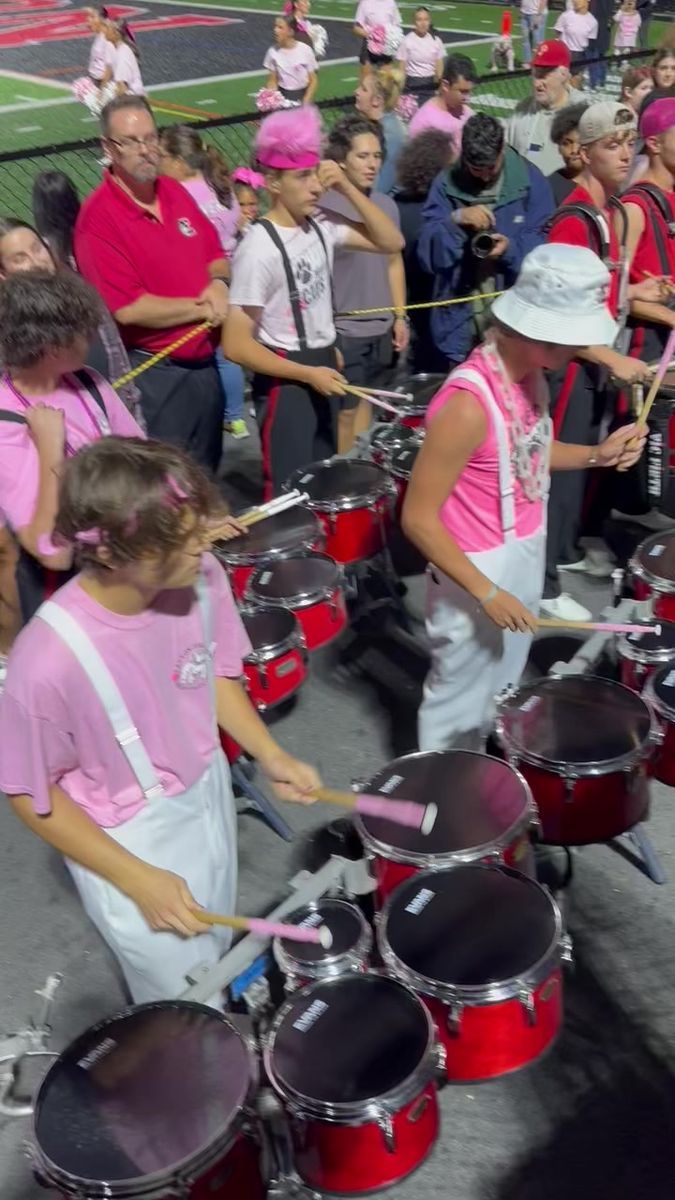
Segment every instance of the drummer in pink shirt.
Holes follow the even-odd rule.
[[[465,55],[449,55],[445,61],[438,93],[424,104],[411,120],[409,128],[410,137],[414,137],[430,127],[452,135],[456,151],[460,150],[463,127],[474,111],[467,104],[478,77],[473,62]]]

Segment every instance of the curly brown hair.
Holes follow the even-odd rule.
[[[0,358],[6,367],[17,369],[35,366],[48,351],[72,346],[78,336],[92,337],[102,318],[101,302],[95,290],[82,278],[66,267],[53,273],[41,269],[9,274],[0,284]]]
[[[441,131],[430,129],[419,134],[404,145],[398,156],[396,172],[398,185],[402,192],[418,198],[425,198],[436,175],[450,166],[455,156],[453,139],[451,135]]]

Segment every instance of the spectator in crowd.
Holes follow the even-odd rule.
[[[102,183],[84,202],[76,225],[75,252],[79,270],[98,290],[115,317],[134,367],[189,333],[193,335],[173,353],[138,377],[143,409],[149,436],[183,445],[201,463],[215,472],[222,452],[222,395],[215,360],[220,327],[227,310],[227,280],[230,268],[214,228],[182,185],[159,174],[159,137],[152,113],[144,97],[124,96],[112,101],[102,113],[103,147],[112,164]],[[206,321],[212,328],[196,333],[195,328]]]
[[[416,96],[421,99],[430,98],[436,91],[441,79],[445,52],[442,41],[433,28],[429,9],[422,5],[413,12],[413,28],[403,39],[397,53],[397,60],[404,65],[405,73],[405,92]]]
[[[240,215],[237,231],[237,242],[250,224],[257,220],[260,214],[260,198],[265,189],[265,183],[264,176],[249,167],[236,167],[231,176],[234,194],[239,205]]]
[[[611,379],[627,385],[643,380],[649,374],[647,365],[625,355],[623,333],[630,299],[655,298],[660,294],[659,284],[650,280],[626,288],[624,266],[626,252],[621,221],[616,218],[614,198],[625,184],[632,162],[636,132],[634,113],[616,102],[603,101],[591,104],[581,116],[578,129],[583,167],[575,188],[558,211],[547,236],[550,242],[587,247],[606,261],[611,277],[607,301],[608,312],[618,324],[618,338],[614,345],[588,346],[551,384],[552,408],[555,436],[562,442],[587,444],[597,439],[602,414],[612,410],[615,398],[607,383]],[[554,479],[549,506],[546,577],[542,609],[547,615],[570,620],[589,619],[588,611],[560,588],[559,570],[584,570],[596,574],[610,574],[612,563],[584,556],[578,545],[584,488],[583,477],[573,472],[564,479]],[[574,210],[577,203],[584,205],[584,210]]]
[[[589,66],[589,82],[591,89],[598,89],[605,85],[607,74],[607,59],[609,54],[612,26],[612,19],[615,5],[613,0],[591,0],[590,7],[591,12],[598,22],[598,33],[596,39],[589,45],[589,55],[593,60]]]
[[[112,43],[106,35],[106,23],[109,18],[108,9],[104,6],[98,5],[85,8],[85,15],[88,27],[94,37],[90,50],[88,69],[88,75],[99,88],[111,79],[115,51]]]
[[[652,69],[655,88],[664,89],[670,89],[675,88],[675,48],[667,47],[662,47],[655,55],[652,61]]]
[[[80,208],[79,195],[70,178],[60,171],[44,171],[35,176],[32,193],[32,205],[38,240],[32,231],[24,227],[15,232],[12,242],[15,247],[18,237],[23,245],[28,242],[29,248],[21,269],[29,269],[29,265],[49,270],[59,267],[66,267],[76,271],[73,242],[75,227]],[[113,316],[99,296],[101,316],[101,322],[89,345],[86,364],[112,383],[128,374],[131,369],[129,358]],[[141,398],[140,391],[135,382],[131,380],[119,386],[118,394],[139,424],[145,425],[140,405]],[[50,250],[51,262],[47,263],[35,244],[36,240]],[[3,241],[0,239],[0,272],[2,271]]]
[[[613,17],[615,26],[614,53],[618,54],[624,51],[633,51],[637,45],[639,31],[641,24],[641,18],[636,6],[636,0],[622,0],[621,6]]]
[[[93,289],[77,273],[54,269],[21,271],[9,275],[0,289],[0,358],[6,373],[0,383],[0,509],[15,534],[22,552],[18,570],[19,593],[24,621],[32,615],[45,596],[44,568],[59,571],[70,567],[70,554],[49,543],[57,510],[58,475],[64,460],[84,445],[110,433],[140,437],[142,432],[108,382],[89,369],[83,370],[88,343],[100,323],[99,301]]]
[[[382,53],[371,50],[368,45],[368,38],[371,31],[379,28],[388,29],[394,27],[400,28],[403,24],[399,8],[395,0],[359,0],[355,16],[354,33],[362,40],[359,58],[360,66],[360,78],[361,82],[370,69],[391,63],[394,57],[393,53]]]
[[[460,149],[463,127],[471,116],[473,110],[467,105],[478,77],[474,64],[468,56],[450,54],[445,59],[441,80],[437,95],[428,100],[418,111],[411,120],[409,130],[411,138],[429,128],[435,128],[452,135],[455,141],[456,152]]]
[[[21,626],[21,609],[19,591],[17,584],[17,569],[19,558],[17,543],[8,527],[3,522],[0,526],[0,697],[4,689],[7,666],[7,657]]]
[[[520,11],[522,42],[523,66],[529,68],[536,49],[541,43],[545,35],[547,8],[546,0],[521,0]]]
[[[268,72],[267,88],[278,90],[286,100],[297,103],[311,103],[316,91],[318,80],[318,66],[313,49],[304,42],[296,39],[297,27],[294,17],[283,15],[276,18],[274,25],[274,45],[266,53],[263,65]]]
[[[505,143],[504,127],[496,118],[478,112],[464,126],[461,155],[445,174],[440,175],[431,187],[419,236],[419,256],[422,267],[433,276],[433,299],[437,301],[470,294],[470,302],[432,309],[431,328],[434,341],[449,368],[462,361],[481,338],[489,317],[490,305],[483,297],[514,283],[525,255],[544,240],[544,226],[554,207],[551,189],[539,170]]]
[[[227,163],[216,147],[207,145],[195,129],[185,125],[162,128],[160,145],[162,173],[181,183],[191,195],[204,215],[212,222],[218,235],[223,255],[229,261],[234,253],[241,216],[239,204],[234,192]],[[245,405],[245,379],[241,367],[226,360],[219,346],[216,358],[224,399],[224,429],[237,439],[247,438],[249,434],[244,417]]]
[[[649,47],[649,30],[656,2],[656,0],[637,0],[637,11],[641,19],[638,35],[639,48],[646,49]]]
[[[551,125],[558,110],[571,103],[579,103],[582,98],[581,94],[570,85],[570,51],[562,42],[550,40],[540,43],[532,62],[532,95],[519,103],[507,123],[507,143],[547,176],[565,164],[558,149],[551,138]]]
[[[107,20],[104,33],[115,50],[112,65],[112,77],[118,96],[128,94],[142,96],[145,92],[140,69],[140,54],[128,23],[124,20]]]
[[[407,348],[409,336],[406,314],[406,284],[402,252],[362,256],[357,250],[337,245],[333,269],[333,292],[335,309],[338,314],[358,309],[394,309],[362,317],[336,317],[335,321],[343,363],[343,373],[350,383],[362,387],[383,385],[396,353],[403,353]],[[331,128],[326,147],[326,157],[340,164],[349,183],[372,202],[398,227],[398,212],[394,199],[374,189],[384,151],[380,126],[357,115],[343,117]],[[350,449],[356,436],[365,430],[370,422],[370,405],[348,396],[343,399],[338,430],[338,451],[344,453]],[[321,198],[318,211],[331,222],[358,222],[358,213],[350,199],[341,191],[330,189]]]
[[[383,161],[376,183],[376,190],[388,195],[394,191],[396,166],[399,154],[408,137],[406,126],[396,112],[396,107],[400,98],[402,81],[400,67],[393,65],[369,72],[358,86],[355,95],[355,106],[358,113],[370,120],[378,122],[383,136]]]
[[[652,72],[649,67],[633,67],[623,72],[621,83],[620,101],[633,111],[637,117],[639,113],[641,105],[644,99],[654,87]]]
[[[561,40],[571,53],[571,73],[574,81],[581,76],[574,68],[589,57],[589,44],[597,40],[598,30],[598,21],[589,10],[589,0],[572,0],[572,7],[565,10],[556,21],[555,30],[560,34]]]
[[[574,189],[579,176],[583,169],[578,133],[579,121],[588,104],[583,104],[569,105],[559,111],[555,116],[551,126],[551,139],[558,148],[564,163],[563,167],[548,176],[555,202],[558,207]]]
[[[432,301],[433,279],[421,267],[418,256],[418,241],[423,219],[423,211],[432,182],[441,172],[446,173],[454,157],[454,142],[450,135],[439,130],[429,129],[408,142],[400,154],[397,165],[397,188],[394,195],[405,245],[403,255],[408,301],[410,305],[424,304]],[[445,369],[446,361],[438,352],[431,337],[429,309],[413,309],[410,313],[411,342],[409,353],[409,364],[414,374],[432,372]]]
[[[320,163],[321,131],[318,111],[310,106],[271,114],[262,122],[255,143],[257,166],[264,172],[272,204],[266,219],[252,227],[238,246],[233,263],[231,298],[223,345],[226,356],[254,372],[253,393],[262,429],[263,467],[267,495],[278,490],[295,469],[335,451],[337,396],[344,395],[345,379],[337,370],[336,337],[331,290],[333,260],[336,246],[387,255],[400,252],[404,244],[396,224],[353,183],[335,161]],[[341,220],[318,223],[311,218],[323,190],[338,189],[355,208],[358,220],[350,225]]]

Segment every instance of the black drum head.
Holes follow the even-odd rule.
[[[337,458],[326,462],[314,463],[293,473],[286,486],[297,489],[308,494],[311,502],[318,504],[334,502],[339,502],[342,497],[352,500],[359,498],[366,500],[380,496],[386,489],[386,475],[379,466],[364,460]]]
[[[423,374],[407,377],[397,389],[400,393],[412,393],[415,405],[428,405],[448,377],[443,374]]]
[[[567,676],[541,679],[520,689],[500,706],[499,719],[508,752],[529,762],[586,767],[596,764],[606,766],[617,760],[639,754],[650,734],[651,722],[648,706],[636,693],[618,683],[597,677]]]
[[[347,953],[355,948],[363,932],[362,920],[359,910],[346,902],[328,899],[323,899],[312,905],[307,905],[285,918],[287,923],[304,927],[316,928],[326,925],[332,936],[332,945],[327,949],[316,943],[302,943],[282,938],[280,944],[288,956],[298,961],[311,963],[321,961],[329,957],[336,957]]]
[[[251,594],[265,602],[301,600],[305,597],[316,596],[320,594],[329,595],[337,586],[339,575],[334,560],[324,555],[311,553],[304,555],[295,555],[270,564],[256,571],[249,582]]]
[[[242,560],[260,557],[271,551],[278,555],[291,552],[316,543],[323,544],[323,532],[319,521],[312,511],[302,506],[298,505],[266,518],[252,525],[247,533],[218,544],[216,551],[224,560]]]
[[[271,649],[288,641],[297,629],[297,622],[292,612],[280,606],[264,608],[251,608],[241,611],[241,615],[244,626],[254,651],[260,652],[266,649]]]
[[[551,900],[540,886],[517,872],[479,864],[417,874],[399,886],[389,902],[383,936],[394,954],[406,967],[427,979],[457,987],[480,987],[524,976],[550,952],[556,936],[556,914]]]
[[[672,584],[672,589],[675,593],[675,531],[654,533],[640,543],[635,553],[635,558],[645,578]]]
[[[246,1044],[220,1013],[200,1005],[178,1001],[138,1006],[89,1029],[65,1050],[46,1076],[36,1100],[34,1124],[37,1146],[55,1168],[79,1179],[113,1182],[169,1172],[210,1145],[228,1126],[246,1099],[251,1085],[251,1064]]]
[[[392,799],[412,800],[423,804],[434,802],[438,809],[435,824],[429,834],[379,818],[364,815],[359,817],[366,834],[380,843],[419,855],[443,855],[491,845],[527,814],[529,794],[520,775],[504,761],[484,754],[456,751],[421,753],[402,757],[388,764],[363,787],[365,792],[382,794]]]
[[[657,671],[653,678],[653,685],[654,693],[661,706],[665,709],[675,711],[675,664],[670,664]]]
[[[387,1094],[409,1078],[422,1062],[429,1042],[429,1025],[426,1011],[418,999],[396,981],[372,974],[356,974],[316,984],[302,990],[289,1004],[276,1031],[269,1057],[272,1073],[282,1090],[334,1104],[356,1103]]]
[[[644,624],[652,630],[655,624],[661,625],[661,632],[657,634],[653,632],[635,633],[626,634],[626,641],[628,645],[647,657],[663,652],[664,658],[667,651],[672,651],[675,657],[675,622],[665,621],[660,618],[644,618],[636,624]]]
[[[415,442],[410,442],[391,454],[389,462],[391,472],[396,476],[409,479],[421,446],[416,440]]]

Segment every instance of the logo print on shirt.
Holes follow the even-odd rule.
[[[172,676],[172,681],[184,689],[200,687],[206,682],[209,659],[209,650],[203,643],[192,647],[182,655]]]
[[[178,218],[177,224],[179,229],[183,236],[190,238],[196,236],[196,231],[187,217]]]
[[[321,259],[315,256],[314,260],[308,256],[303,254],[293,264],[293,270],[299,293],[301,309],[306,310],[326,293],[327,270],[325,256]]]

